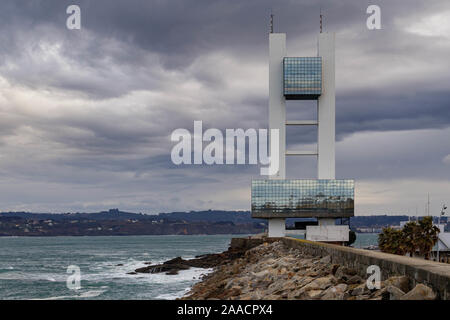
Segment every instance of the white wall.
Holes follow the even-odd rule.
[[[307,226],[306,231],[306,239],[313,241],[341,242],[349,240],[349,227],[346,225],[332,226],[329,225],[325,226]]]
[[[283,237],[286,235],[285,224],[285,219],[269,219],[268,224],[268,237]]]

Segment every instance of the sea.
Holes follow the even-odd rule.
[[[0,299],[7,300],[25,299],[30,300],[85,300],[110,299],[115,300],[166,299],[170,300],[181,297],[187,293],[193,284],[200,280],[201,276],[213,270],[196,268],[180,271],[178,275],[152,274],[144,274],[132,275],[128,273],[149,263],[156,264],[180,256],[185,259],[193,258],[198,255],[209,253],[222,252],[228,248],[231,238],[237,235],[164,235],[162,236],[101,236],[69,237],[0,237]],[[364,247],[377,243],[377,234],[358,234],[354,247]],[[74,270],[79,271],[79,288],[76,284]]]

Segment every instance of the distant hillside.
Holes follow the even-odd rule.
[[[250,211],[231,211],[211,210],[206,211],[200,211],[182,212],[160,213],[157,217],[164,219],[177,220],[192,221],[223,222],[246,223],[258,221],[265,221],[261,219],[252,219]]]
[[[78,220],[82,219],[93,220],[125,220],[129,219],[138,220],[154,220],[157,215],[147,215],[134,213],[124,212],[117,209],[111,209],[108,211],[103,211],[95,213],[62,213],[58,214],[46,213],[16,212],[4,212],[0,213],[0,217],[11,217],[27,219],[42,220],[47,220],[49,219],[57,221],[70,220]]]
[[[59,214],[43,213],[17,212],[4,212],[0,213],[0,217],[19,218],[37,220],[46,220],[50,219],[56,221],[73,220],[148,220],[155,221],[159,220],[195,222],[222,222],[245,223],[253,223],[257,221],[263,222],[265,220],[252,219],[249,211],[230,211],[214,210],[202,211],[180,212],[162,213],[155,215],[151,215],[139,213],[133,213],[121,211],[117,209],[109,209],[111,210],[94,213],[63,213]]]
[[[400,225],[400,221],[408,221],[408,216],[402,215],[395,216],[381,215],[376,216],[355,216],[350,219],[350,224],[352,228],[363,227],[382,227],[396,225]]]
[[[125,212],[118,209],[109,209],[111,210],[92,213],[63,213],[59,214],[43,213],[17,212],[4,212],[0,213],[0,218],[19,218],[31,220],[52,220],[56,221],[75,220],[93,220],[97,221],[106,220],[114,220],[118,221],[125,220],[150,221],[179,222],[206,222],[210,223],[223,222],[231,222],[236,224],[255,223],[268,223],[263,219],[252,219],[250,211],[236,211],[214,210],[201,211],[179,212],[161,213],[154,215]],[[401,221],[407,221],[409,216],[403,215],[375,215],[373,216],[355,216],[350,219],[350,224],[352,228],[370,227],[377,228],[393,225],[399,225]],[[287,219],[287,225],[291,224],[300,219]],[[443,217],[441,222],[446,222],[447,218]],[[437,216],[434,221],[437,222]]]
[[[60,214],[17,212],[0,213],[0,236],[79,236],[140,235],[215,234],[253,234],[263,232],[266,227],[266,221],[260,221],[251,218],[249,212],[229,211],[180,212],[174,213],[164,213],[156,215],[149,215],[124,212],[117,209],[95,213],[70,213]]]

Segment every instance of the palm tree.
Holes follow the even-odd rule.
[[[405,224],[402,230],[402,235],[404,246],[406,253],[409,253],[411,257],[413,257],[418,248],[418,231],[419,225],[414,221],[412,221]]]
[[[384,252],[389,252],[388,245],[389,244],[391,239],[390,234],[390,229],[392,228],[383,228],[381,233],[378,236],[378,245],[381,251]]]
[[[383,229],[379,236],[379,248],[384,252],[393,254],[404,255],[405,253],[405,247],[402,240],[402,234],[401,230],[396,230],[390,227],[383,228]]]
[[[397,230],[390,227],[383,228],[382,233],[380,233],[378,241],[380,250],[387,253],[402,255],[409,253],[411,258],[418,249],[420,254],[424,256],[425,259],[429,259],[430,252],[438,240],[439,228],[433,225],[432,216],[427,216],[418,222],[408,222],[402,230]]]
[[[434,246],[438,240],[439,228],[433,225],[433,221],[431,216],[427,216],[418,222],[417,235],[417,243],[420,254],[423,255],[426,260],[428,260],[431,251]]]

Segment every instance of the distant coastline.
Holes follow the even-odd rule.
[[[254,234],[262,232],[266,226],[262,221],[251,218],[249,212],[233,211],[218,211],[162,213],[157,215],[149,215],[125,212],[114,209],[95,213],[68,213],[60,214],[17,212],[0,213],[0,236],[118,236],[141,235],[202,235],[225,234]]]
[[[0,212],[0,237],[15,236],[117,236],[140,235],[203,235],[226,234],[255,234],[263,232],[267,227],[267,222],[260,219],[252,219],[250,211],[230,211],[216,210],[181,212],[162,213],[154,215],[125,212],[118,209],[109,209],[111,210],[92,213],[63,213],[59,214],[51,213],[15,212]],[[401,221],[407,220],[408,216],[357,216],[350,219],[350,228],[358,233],[380,231],[383,227],[399,225]],[[287,219],[287,225],[293,227],[295,219]]]

